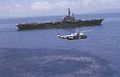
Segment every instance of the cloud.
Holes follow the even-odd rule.
[[[33,2],[35,3],[31,4],[31,8],[35,10],[46,10],[51,9],[52,5],[48,2],[46,1],[42,1],[40,2]]]
[[[112,11],[116,12],[120,10],[120,0],[43,0],[45,1],[41,0],[31,0],[27,1],[25,0],[22,2],[19,0],[15,0],[15,2],[13,1],[14,2],[10,2],[4,3],[0,2],[0,14],[3,15],[17,15],[15,16],[19,15],[23,16],[28,15],[32,15],[30,16],[37,15],[58,15],[65,14],[67,9],[69,8],[76,13],[80,14],[83,13],[91,13],[95,12],[94,13],[98,11],[99,12],[103,12],[103,10],[107,12],[107,10],[111,10],[108,12]],[[117,10],[114,10],[115,9]]]
[[[35,10],[47,10],[56,9],[60,9],[61,8],[62,9],[67,7],[67,8],[74,5],[75,4],[68,2],[70,1],[67,1],[63,0],[65,1],[52,2],[47,1],[43,1],[35,2],[31,4],[31,8]]]
[[[119,0],[83,0],[85,1],[82,0],[82,5],[87,8],[92,8],[90,9],[94,8],[95,10],[98,9],[103,9],[114,8],[118,8],[120,6],[118,6],[120,2]]]
[[[47,10],[54,10],[58,11],[58,8],[60,10],[64,10],[68,8],[69,8],[76,10],[80,10],[78,11],[82,13],[83,12],[88,12],[100,10],[110,9],[114,8],[112,9],[117,8],[119,8],[120,1],[118,0],[75,0],[77,1],[71,0],[64,0],[53,2],[52,2],[49,0],[47,1],[41,1],[33,2],[31,5],[31,9],[36,10],[42,11]]]
[[[16,7],[19,8],[22,6],[20,4],[16,4]]]
[[[9,6],[11,5],[3,5],[0,9],[0,16],[3,17],[3,16],[6,17],[19,17],[24,16],[28,14],[27,11],[29,10],[25,10],[28,8],[24,7],[23,7],[19,4],[15,4],[13,5]]]
[[[13,5],[3,5],[2,8],[3,11],[7,11],[12,12],[21,11],[22,13],[23,6],[22,8],[20,4],[15,4]]]

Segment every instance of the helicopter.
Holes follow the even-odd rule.
[[[91,31],[89,30],[84,30],[86,31],[77,32],[67,35],[62,35],[58,34],[57,37],[62,39],[73,40],[86,39],[87,37],[88,36],[83,33],[86,32]]]

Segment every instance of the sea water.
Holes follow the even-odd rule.
[[[59,19],[60,18],[56,16],[46,17],[42,17],[22,18],[18,18],[0,19],[0,77],[119,77],[120,75],[120,18],[119,14],[106,14],[96,15],[92,14],[94,15],[81,15],[76,17],[79,18],[87,19],[92,18],[104,18],[102,25],[96,26],[83,27],[64,29],[45,29],[27,30],[19,31],[15,24],[19,23],[34,22],[51,21],[52,20]],[[76,32],[76,30],[79,31],[90,30],[89,32],[85,32],[85,33],[88,37],[87,39],[81,40],[66,40],[57,38],[57,34],[61,34],[62,35],[68,34]]]

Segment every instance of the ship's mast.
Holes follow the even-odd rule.
[[[72,17],[74,17],[74,13],[72,13]]]
[[[70,9],[68,9],[68,16],[70,16],[71,12],[70,13]]]
[[[72,15],[74,21],[75,19],[74,13],[73,12]]]

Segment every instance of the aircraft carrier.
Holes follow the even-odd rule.
[[[101,25],[103,20],[104,19],[98,19],[84,20],[79,19],[77,20],[76,20],[73,12],[72,16],[69,8],[68,11],[68,15],[65,16],[62,20],[58,21],[53,21],[41,23],[27,23],[19,24],[15,25],[17,26],[19,30],[34,29],[46,29],[49,28],[47,29],[52,28],[70,28],[74,27],[87,26]]]

